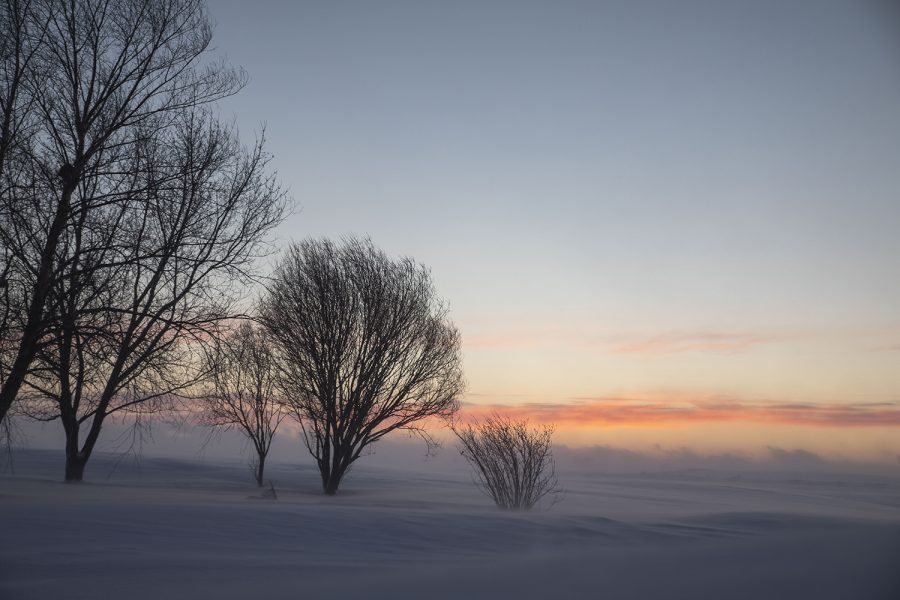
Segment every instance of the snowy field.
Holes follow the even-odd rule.
[[[550,509],[517,514],[498,511],[476,490],[465,470],[438,462],[415,469],[400,469],[361,459],[336,498],[321,496],[312,467],[274,463],[267,474],[276,482],[278,500],[263,499],[251,483],[248,468],[239,462],[145,457],[138,462],[99,455],[92,459],[85,484],[60,484],[61,458],[59,451],[23,450],[16,456],[15,473],[0,474],[0,597],[4,600],[73,599],[286,598],[448,599],[455,598],[656,598],[897,600],[900,596],[900,479],[892,475],[695,470],[650,474],[595,474],[560,471],[566,497]]]

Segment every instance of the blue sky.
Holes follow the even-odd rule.
[[[248,139],[265,122],[274,164],[300,207],[279,230],[282,240],[365,233],[391,253],[411,255],[432,268],[435,283],[463,334],[471,402],[570,402],[573,397],[718,398],[755,402],[864,403],[875,399],[900,407],[900,58],[900,14],[887,3],[818,0],[734,2],[254,2],[210,0],[217,51],[250,73],[250,85],[223,106]],[[854,447],[894,451],[896,429],[877,434],[855,429]],[[757,423],[753,440],[782,435]]]

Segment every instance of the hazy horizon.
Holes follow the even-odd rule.
[[[900,0],[116,0],[8,0],[0,5],[0,364],[0,401],[0,596],[5,599],[318,598],[469,600],[580,598],[896,600],[900,597],[900,30]]]
[[[868,459],[900,455],[900,198],[900,73],[898,61],[900,18],[887,2],[565,2],[548,4],[527,2],[321,2],[253,4],[213,0],[216,50],[248,71],[251,83],[224,106],[247,136],[266,122],[268,146],[300,209],[278,229],[281,240],[366,234],[393,255],[410,255],[430,267],[438,290],[462,334],[469,405],[499,405],[531,417],[553,414],[561,442],[645,447],[657,443],[709,451],[758,449],[773,445]]]

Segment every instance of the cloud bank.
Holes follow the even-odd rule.
[[[717,398],[702,398],[688,399],[676,396],[671,400],[618,397],[580,397],[557,402],[502,404],[466,403],[463,410],[466,416],[478,418],[495,411],[517,418],[524,418],[539,423],[551,423],[563,427],[648,426],[686,423],[743,422],[820,427],[900,427],[900,401],[854,403],[772,402],[747,402]]]

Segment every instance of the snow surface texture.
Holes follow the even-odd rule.
[[[309,465],[272,464],[267,474],[275,483],[278,500],[264,499],[245,465],[218,460],[145,457],[138,462],[102,454],[91,459],[84,484],[60,484],[62,458],[59,451],[19,451],[13,473],[0,474],[0,598],[7,600],[55,599],[222,599],[341,598],[392,599],[723,598],[897,600],[900,596],[900,479],[890,475],[817,473],[690,471],[633,475],[560,472],[565,498],[550,509],[521,513],[500,512],[476,490],[467,471],[433,462],[416,469],[390,468],[362,458],[334,499],[320,494],[316,473]]]

